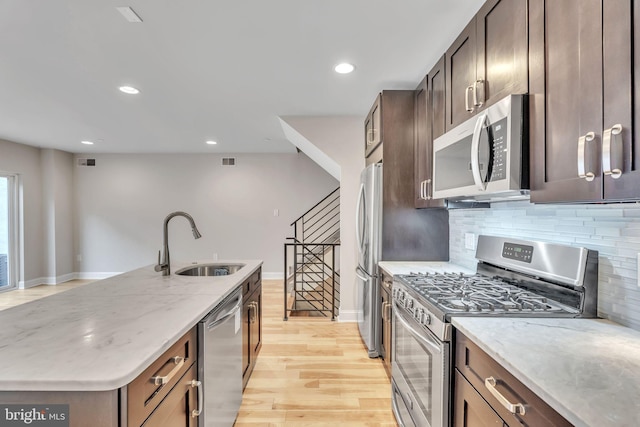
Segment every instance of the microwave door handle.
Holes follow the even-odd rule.
[[[485,184],[480,173],[480,159],[479,161],[480,152],[479,148],[480,144],[480,138],[482,130],[485,125],[487,119],[487,115],[483,114],[477,119],[474,130],[472,139],[471,150],[471,161],[472,173],[474,181],[476,185],[480,191],[485,191]]]

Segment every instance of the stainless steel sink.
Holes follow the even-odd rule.
[[[235,273],[245,266],[245,264],[236,264],[214,263],[208,263],[206,264],[200,264],[188,267],[179,270],[174,274],[189,276],[221,276],[230,275]]]

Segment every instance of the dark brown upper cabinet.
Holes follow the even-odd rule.
[[[443,56],[425,78],[421,82],[415,90],[415,116],[414,120],[415,156],[414,174],[415,202],[415,208],[446,207],[443,199],[433,199],[432,195],[433,191],[432,183],[433,175],[433,142],[434,138],[443,134],[445,125],[445,62]]]
[[[381,160],[382,153],[382,149],[380,146],[382,142],[382,125],[381,118],[382,113],[381,108],[381,94],[376,97],[376,98],[367,116],[366,116],[364,125],[365,131],[365,152],[366,164],[376,163]]]
[[[640,199],[640,155],[633,141],[640,141],[637,127],[632,125],[640,119],[640,108],[636,103],[640,96],[640,75],[640,40],[633,21],[640,22],[640,0],[605,1],[597,0],[529,0],[530,37],[530,125],[532,202],[593,202]]]
[[[528,93],[528,63],[527,2],[522,0],[488,0],[446,52],[446,130],[451,129],[491,105],[510,94]]]

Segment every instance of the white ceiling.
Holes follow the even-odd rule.
[[[164,152],[200,153],[209,152],[293,152],[296,148],[286,141],[277,117],[301,115],[355,115],[364,117],[376,95],[382,89],[413,89],[485,0],[120,0],[0,0],[0,139],[73,152],[103,153]],[[115,7],[130,6],[143,18],[144,23],[128,23]],[[343,60],[356,64],[356,71],[349,75],[337,75],[332,67]],[[116,89],[126,83],[142,90],[138,96],[124,95]],[[95,146],[80,145],[81,140],[95,140]],[[206,146],[207,138],[219,141],[217,146]]]

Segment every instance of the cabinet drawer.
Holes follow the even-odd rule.
[[[129,426],[140,426],[150,414],[195,362],[197,355],[197,331],[195,327],[164,353],[141,374],[127,386],[127,406]]]
[[[542,427],[561,426],[572,426],[572,425],[498,363],[460,332],[456,330],[456,347],[455,364],[457,369],[482,396],[508,425],[516,425]],[[512,414],[492,393],[485,384],[485,380],[491,377],[495,380],[495,390],[509,402],[513,404],[520,403],[525,407],[525,414]]]
[[[198,416],[194,416],[193,411],[202,408],[197,408],[198,403],[198,390],[191,380],[197,380],[197,368],[194,364],[184,375],[170,392],[158,406],[144,423],[142,427],[196,427],[198,424]]]
[[[455,390],[453,422],[453,427],[504,427],[503,421],[466,379],[462,376],[458,370],[455,370]]]
[[[255,272],[242,284],[243,290],[243,300],[250,294],[261,285],[261,270],[260,268]]]

